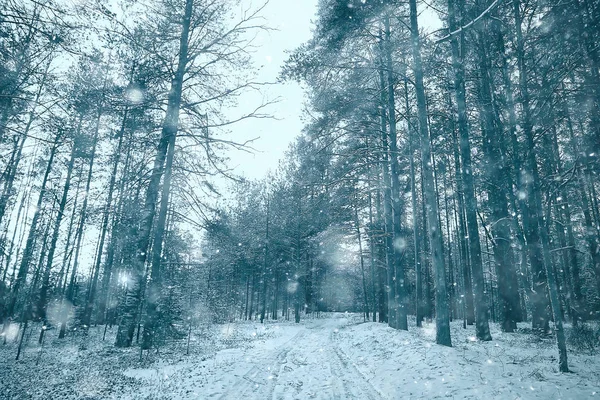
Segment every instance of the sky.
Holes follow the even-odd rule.
[[[264,97],[251,92],[241,97],[239,106],[229,111],[235,117],[254,109],[262,100],[279,98],[279,102],[269,107],[267,112],[275,118],[269,119],[252,119],[243,121],[232,126],[228,138],[238,142],[259,138],[251,144],[255,151],[249,153],[232,149],[225,154],[230,158],[229,166],[240,176],[253,179],[260,179],[270,171],[275,171],[289,145],[301,132],[303,125],[301,118],[305,96],[300,83],[288,82],[269,86],[264,92]],[[275,82],[289,53],[312,37],[313,22],[316,18],[318,0],[270,0],[262,14],[265,20],[265,25],[276,30],[260,33],[254,44],[257,48],[253,58],[255,67],[258,71],[257,80],[265,82]],[[442,28],[441,22],[437,14],[422,2],[419,6],[419,28],[427,33]]]
[[[252,145],[255,150],[252,154],[232,149],[226,154],[230,159],[229,166],[238,174],[248,178],[259,179],[266,175],[269,170],[275,171],[279,161],[283,156],[289,145],[301,131],[303,126],[300,118],[302,113],[304,98],[304,94],[300,85],[292,82],[267,86],[264,91],[265,99],[273,100],[279,97],[279,101],[264,111],[275,117],[270,119],[249,119],[231,126],[229,138],[241,142],[251,139],[258,138]],[[264,82],[275,82],[288,55],[286,52],[292,51],[310,38],[317,7],[318,0],[270,0],[262,14],[265,19],[265,25],[276,30],[269,32],[261,32],[254,43],[257,48],[253,56],[258,80]],[[260,95],[249,93],[241,97],[239,106],[230,111],[232,116],[238,115],[256,107],[262,99]]]

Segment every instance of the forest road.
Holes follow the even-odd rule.
[[[304,324],[283,327],[282,335],[276,339],[267,340],[250,349],[229,354],[226,363],[228,367],[223,370],[222,374],[203,388],[206,398],[228,400],[245,400],[340,399],[378,400],[384,398],[340,349],[337,344],[339,330],[349,323],[343,318],[308,321]]]

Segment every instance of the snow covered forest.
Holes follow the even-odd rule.
[[[276,73],[266,77],[254,55],[261,50],[260,36],[280,34],[272,19],[264,16],[274,3],[285,9],[287,0],[113,0],[0,0],[0,399],[397,399],[428,398],[585,399],[600,396],[600,0],[316,0],[313,20],[300,21],[311,28],[311,39],[290,47]],[[252,164],[237,166],[240,154],[261,154],[259,131],[238,135],[253,120],[267,120],[290,145],[272,169],[259,179],[246,175]],[[275,89],[292,85],[304,89],[304,106],[294,111],[302,118],[302,130],[280,129]]]

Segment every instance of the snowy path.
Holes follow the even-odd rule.
[[[236,354],[241,358],[231,365],[230,374],[222,370],[218,380],[209,383],[202,390],[206,398],[225,399],[355,399],[374,400],[382,398],[380,394],[348,359],[337,345],[338,330],[349,322],[345,318],[310,321],[307,325],[287,327],[283,336],[260,344],[242,354]],[[226,359],[234,356],[236,352],[223,351],[216,358]]]
[[[308,319],[299,324],[283,321],[270,321],[266,325],[241,323],[223,326],[221,334],[255,338],[249,344],[218,351],[203,362],[192,357],[189,361],[167,366],[156,365],[155,374],[145,368],[125,375],[145,379],[142,387],[148,391],[124,397],[130,399],[163,398],[172,399],[257,400],[348,399],[371,400],[390,399],[488,399],[572,399],[595,398],[600,392],[600,377],[597,373],[598,361],[593,355],[569,354],[574,374],[559,374],[556,368],[554,339],[537,339],[530,334],[504,334],[493,325],[494,342],[479,342],[473,339],[473,328],[461,329],[459,321],[452,325],[454,348],[434,345],[434,327],[430,324],[421,329],[412,328],[409,332],[396,331],[383,324],[365,323],[357,324],[361,316],[334,314],[322,319]]]
[[[299,325],[289,321],[268,321],[264,324],[252,321],[210,326],[194,333],[188,355],[186,341],[174,341],[139,360],[139,348],[117,349],[112,345],[116,328],[109,330],[109,337],[103,342],[104,327],[94,327],[87,336],[73,335],[62,341],[50,335],[42,355],[35,334],[29,338],[21,360],[15,361],[16,344],[0,345],[0,399],[64,399],[173,400],[177,399],[246,400],[362,399],[366,400],[427,399],[521,399],[558,400],[600,398],[600,359],[597,353],[569,351],[570,374],[560,374],[557,369],[555,343],[552,337],[538,337],[529,332],[526,324],[521,324],[520,333],[508,334],[500,332],[498,324],[491,324],[493,342],[480,342],[474,339],[474,328],[463,329],[459,320],[451,323],[453,348],[435,345],[435,329],[431,323],[417,330],[412,319],[410,331],[397,331],[379,323],[361,323],[361,315],[327,314],[318,319],[304,319]]]

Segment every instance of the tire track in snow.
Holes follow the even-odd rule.
[[[370,382],[338,345],[338,331],[348,326],[348,321],[325,319],[313,321],[301,327],[299,331],[292,334],[290,338],[281,344],[264,346],[252,349],[237,362],[249,364],[244,373],[221,381],[221,387],[210,397],[226,400],[282,400],[303,399],[328,400],[332,399],[349,400],[380,400],[385,398]]]
[[[333,397],[336,399],[380,400],[385,398],[381,394],[370,382],[364,375],[350,360],[337,345],[336,340],[337,333],[333,331],[330,335],[331,349],[330,355],[331,371],[343,388],[344,393],[344,397]]]
[[[283,366],[288,354],[293,348],[293,344],[304,336],[306,332],[303,328],[290,339],[279,346],[280,350],[273,356],[264,358],[259,360],[259,364],[254,364],[230,389],[223,393],[217,398],[220,400],[235,400],[247,398],[266,399],[273,399],[273,394]],[[262,376],[270,370],[270,374],[265,381]]]

